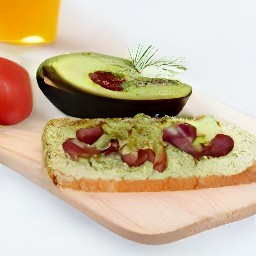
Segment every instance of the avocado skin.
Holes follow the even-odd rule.
[[[66,90],[54,87],[45,83],[43,78],[37,74],[37,82],[41,90],[44,94],[51,102],[55,106],[66,115],[81,118],[96,118],[129,117],[133,116],[139,113],[143,113],[152,117],[156,115],[162,116],[166,115],[173,116],[177,115],[185,105],[191,94],[184,97],[171,99],[149,100],[129,100],[108,98],[90,94],[75,92],[66,91]]]

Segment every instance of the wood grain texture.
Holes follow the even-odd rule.
[[[53,185],[44,168],[42,155],[41,134],[46,120],[41,117],[39,113],[33,113],[31,117],[16,126],[0,126],[0,162],[23,175],[32,181],[78,209],[105,227],[126,238],[137,242],[149,244],[160,244],[172,242],[224,224],[250,216],[256,213],[256,183],[245,185],[189,191],[150,193],[90,193],[59,189]],[[245,129],[256,134],[256,123],[255,119],[242,114],[200,94],[194,94],[192,99],[187,106],[183,113],[197,115],[209,113],[227,121],[233,122]],[[207,107],[201,108],[207,102]]]

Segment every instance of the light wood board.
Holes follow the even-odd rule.
[[[42,129],[47,120],[38,113],[33,113],[28,119],[18,125],[10,126],[0,126],[0,162],[21,174],[81,211],[110,230],[126,238],[137,242],[149,244],[158,244],[169,243],[230,222],[250,216],[256,213],[256,183],[252,184],[211,189],[205,189],[193,191],[187,191],[152,193],[90,193],[59,189],[54,186],[47,175],[43,165],[41,138]],[[251,132],[256,134],[256,120],[208,97],[199,93],[194,93],[182,114],[191,115],[211,114],[222,120],[230,121]]]

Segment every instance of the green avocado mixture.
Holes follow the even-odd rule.
[[[107,156],[101,154],[91,158],[89,160],[82,157],[75,161],[65,154],[62,148],[62,143],[68,138],[75,137],[75,131],[82,127],[91,127],[99,124],[100,121],[90,120],[85,124],[77,125],[74,127],[58,125],[48,128],[45,139],[47,147],[45,149],[49,155],[48,165],[55,171],[63,170],[67,174],[78,179],[83,177],[92,178],[114,179],[119,180],[123,178],[128,179],[162,179],[170,177],[180,178],[184,177],[216,175],[230,175],[237,174],[243,171],[253,163],[256,159],[256,136],[250,134],[231,124],[216,122],[212,116],[206,116],[200,119],[171,117],[169,118],[153,119],[140,113],[132,119],[104,119],[104,125],[102,126],[107,136],[111,138],[117,138],[126,143],[129,149],[132,150],[143,147],[150,147],[156,151],[163,146],[162,137],[162,129],[176,123],[188,123],[196,127],[198,136],[206,143],[212,139],[217,134],[222,133],[230,136],[234,141],[234,148],[229,154],[223,157],[204,157],[197,162],[192,156],[169,144],[165,145],[168,158],[168,166],[161,174],[153,169],[153,164],[148,161],[138,167],[130,167],[120,159],[120,155],[113,153]]]
[[[186,97],[192,93],[192,87],[177,80],[142,77],[138,71],[134,67],[130,60],[96,53],[86,53],[79,53],[67,54],[53,57],[43,62],[39,68],[40,76],[45,77],[45,81],[59,87],[60,85],[67,90],[83,92],[105,97],[122,99],[145,100],[165,99]],[[98,71],[109,72],[125,80],[126,81],[122,84],[123,90],[121,91],[115,91],[107,89],[92,81],[88,75]]]

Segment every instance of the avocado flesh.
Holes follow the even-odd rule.
[[[126,59],[95,53],[73,53],[57,56],[49,59],[42,63],[39,68],[38,75],[42,77],[47,77],[57,88],[61,88],[68,91],[80,92],[109,98],[131,100],[150,100],[169,99],[186,97],[192,93],[192,87],[177,80],[156,79],[141,77],[138,71],[134,68],[132,63]],[[95,83],[90,79],[89,74],[98,71],[110,72],[122,78],[126,80],[122,85],[125,89],[121,91],[113,91],[105,88]]]

